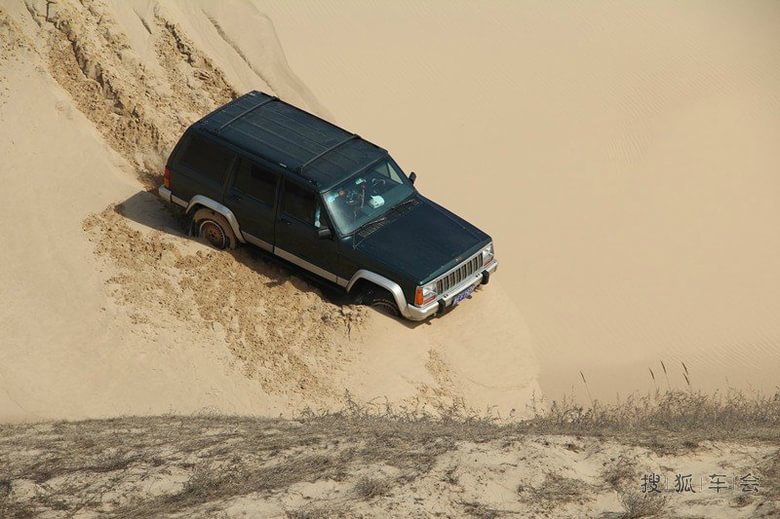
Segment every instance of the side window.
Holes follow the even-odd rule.
[[[232,151],[197,135],[193,135],[190,140],[180,160],[181,164],[205,176],[209,179],[218,184],[223,185],[228,168],[234,155]]]
[[[314,226],[315,224],[315,212],[318,207],[316,194],[307,190],[291,182],[286,182],[282,206],[282,211],[287,214]]]
[[[253,163],[245,159],[241,159],[241,163],[237,172],[234,187],[246,194],[256,199],[273,206],[275,198],[277,175],[271,172],[265,170]]]
[[[389,161],[385,161],[377,166],[372,170],[374,171],[398,184],[402,183],[399,173],[395,169]]]

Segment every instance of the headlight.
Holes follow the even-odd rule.
[[[490,263],[494,258],[494,249],[492,241],[489,245],[482,250],[482,262],[484,266]]]
[[[415,297],[415,305],[421,306],[430,302],[434,300],[437,296],[436,287],[436,283],[430,283],[430,284],[416,288]]]

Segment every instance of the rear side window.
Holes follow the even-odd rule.
[[[193,135],[190,139],[188,144],[181,157],[180,161],[182,165],[199,173],[212,181],[221,185],[224,182],[228,167],[233,157],[233,152],[211,141],[205,139],[197,135]]]
[[[287,214],[312,225],[315,225],[315,211],[317,207],[316,195],[312,192],[305,189],[291,182],[286,182],[282,210]]]
[[[242,158],[236,177],[234,188],[258,200],[273,206],[275,198],[277,175],[264,169],[245,159]]]

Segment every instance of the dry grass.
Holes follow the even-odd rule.
[[[602,470],[601,477],[610,487],[616,490],[620,490],[628,484],[633,483],[637,474],[636,461],[621,454]]]
[[[624,508],[625,512],[622,516],[623,519],[634,519],[655,517],[659,517],[665,511],[667,504],[667,498],[664,496],[653,496],[633,491],[620,493],[619,498],[621,503]]]
[[[780,450],[764,462],[763,467],[760,467],[760,472],[762,476],[762,488],[769,496],[780,502]]]
[[[661,390],[653,368],[647,368],[656,391],[644,395],[634,394],[616,403],[603,403],[592,398],[585,375],[579,372],[588,397],[589,405],[585,406],[577,403],[575,398],[565,396],[561,401],[554,401],[545,409],[539,409],[534,398],[530,406],[535,417],[524,424],[537,432],[555,434],[566,433],[592,435],[615,435],[626,434],[642,437],[644,441],[659,433],[680,435],[679,442],[682,448],[694,448],[700,440],[714,439],[725,434],[747,439],[770,440],[775,439],[780,428],[780,386],[773,395],[756,392],[748,393],[730,388],[725,392],[706,393],[692,388],[690,371],[683,361],[680,372],[686,383],[686,389],[672,389],[666,364],[660,360],[660,366],[666,382],[666,390]]]
[[[483,503],[475,502],[462,502],[461,504],[463,511],[467,516],[482,519],[493,519],[501,516],[501,511],[488,506]]]
[[[108,513],[116,517],[161,516],[176,510],[209,515],[214,504],[249,495],[267,496],[298,483],[325,480],[348,483],[367,466],[388,465],[400,475],[391,479],[361,478],[351,483],[355,496],[365,501],[388,494],[395,486],[408,484],[431,471],[439,457],[465,442],[480,443],[498,440],[509,443],[530,434],[573,434],[615,438],[626,443],[688,451],[703,440],[761,441],[776,443],[780,433],[780,395],[747,397],[736,393],[705,395],[695,392],[669,391],[608,406],[596,402],[587,409],[569,402],[553,403],[548,411],[520,423],[502,424],[454,409],[434,415],[388,408],[375,413],[350,401],[343,412],[319,415],[308,412],[298,420],[290,420],[215,416],[123,418],[24,425],[0,425],[0,517],[30,517],[53,511],[66,516],[81,512]],[[645,517],[659,506],[660,501],[644,501],[624,492],[634,472],[631,461],[618,459],[601,474],[605,482],[622,493],[627,517]],[[565,478],[549,474],[544,493],[551,506],[584,499],[581,488]],[[770,495],[778,495],[771,482],[780,480],[780,456],[774,456],[759,469]],[[310,517],[348,515],[348,511],[334,506],[293,511],[294,517]],[[497,511],[472,502],[463,511],[473,516],[490,516]],[[142,490],[156,481],[168,479],[169,487],[154,494]],[[31,490],[23,492],[18,485],[24,482]]]
[[[456,440],[463,438],[477,438],[483,425],[452,424],[451,430],[440,430],[433,420],[402,422],[380,417],[312,417],[296,421],[214,416],[170,417],[128,418],[31,425],[0,426],[0,457],[7,461],[0,469],[0,517],[23,515],[18,499],[10,501],[11,481],[26,481],[44,491],[28,495],[23,501],[32,516],[56,509],[72,513],[78,510],[88,510],[120,517],[160,516],[175,510],[199,510],[211,503],[251,494],[265,495],[298,483],[329,479],[337,481],[348,480],[360,467],[382,464],[399,469],[406,482],[430,471],[437,456],[453,448]],[[388,493],[395,482],[389,479],[364,478],[354,485],[356,494],[365,500]],[[178,486],[156,496],[137,491],[141,487],[168,475],[173,472],[189,475]],[[303,509],[299,515],[316,517],[319,509]]]
[[[345,506],[327,505],[320,505],[318,506],[309,506],[297,510],[287,511],[286,514],[289,519],[330,519],[350,517],[349,509]]]
[[[393,481],[388,478],[380,478],[362,477],[355,485],[354,490],[357,496],[364,500],[368,500],[388,494],[393,489]]]
[[[640,396],[633,395],[618,403],[605,404],[598,401],[587,407],[566,398],[551,403],[548,411],[538,411],[535,417],[519,425],[519,429],[549,434],[572,434],[621,436],[635,438],[637,442],[658,450],[690,449],[696,446],[699,441],[722,438],[727,436],[744,439],[773,440],[777,438],[780,427],[780,390],[773,395],[749,394],[734,390],[711,394],[690,390],[658,390],[651,394]],[[658,443],[657,436],[662,433],[668,441]]]
[[[517,491],[521,500],[528,503],[534,503],[541,508],[547,510],[551,510],[560,505],[573,502],[580,503],[586,502],[589,489],[589,485],[581,481],[568,478],[552,472],[548,472],[542,482],[536,486],[526,485],[519,485]]]

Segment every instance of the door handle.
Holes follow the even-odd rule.
[[[233,193],[232,193],[227,196],[227,197],[229,200],[233,200],[238,201],[242,200],[242,197],[240,195]]]
[[[292,223],[291,221],[285,218],[281,218],[280,217],[279,222],[285,225],[291,225]]]

